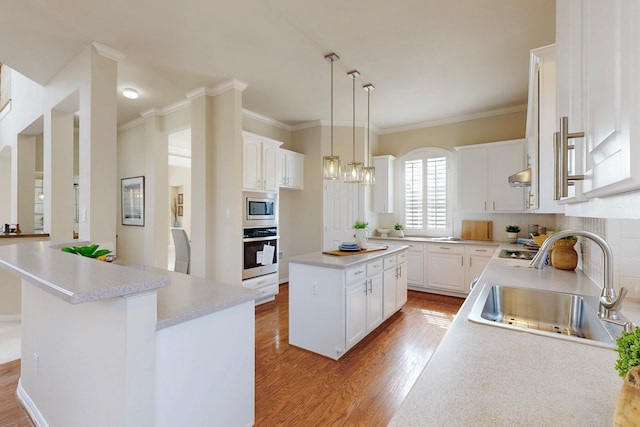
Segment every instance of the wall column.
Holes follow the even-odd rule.
[[[17,216],[16,223],[19,223],[23,232],[33,232],[34,226],[35,190],[34,191],[35,177],[36,137],[28,135],[19,135],[17,144],[18,152],[17,208]]]
[[[102,56],[105,52],[97,53],[95,45],[89,51],[89,78],[80,88],[79,162],[79,239],[91,241],[109,249],[115,250],[117,211],[120,184],[117,178],[117,62],[112,57]]]
[[[145,237],[144,264],[166,269],[168,262],[167,258],[169,239],[169,204],[168,195],[169,191],[168,166],[168,136],[161,131],[161,119],[154,114],[143,114],[145,121],[145,185]]]
[[[73,145],[74,132],[73,125],[73,113],[53,109],[46,112],[44,128],[43,159],[44,183],[43,187],[44,197],[44,231],[49,233],[52,240],[70,240],[73,235]]]
[[[192,193],[192,255],[191,274],[232,284],[241,283],[242,258],[242,91],[246,88],[246,84],[233,80],[210,90],[199,90],[187,96],[191,99]]]

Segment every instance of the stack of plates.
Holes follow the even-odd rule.
[[[344,251],[359,251],[361,250],[358,244],[354,242],[350,242],[348,243],[343,243],[339,246],[339,250]]]

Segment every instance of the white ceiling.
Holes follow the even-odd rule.
[[[335,65],[335,121],[352,122],[352,81],[346,76],[347,70],[358,69],[356,121],[366,120],[366,92],[360,89],[363,84],[373,82],[371,123],[382,131],[414,125],[526,104],[529,50],[555,42],[555,0],[292,0],[20,0],[4,2],[0,23],[0,60],[43,86],[93,40],[125,53],[126,57],[119,65],[118,87],[137,87],[142,97],[132,102],[119,95],[118,124],[138,118],[141,111],[164,107],[185,99],[185,94],[202,86],[211,87],[232,77],[249,85],[243,95],[243,107],[290,125],[330,118],[330,65],[323,56],[334,50],[341,58]]]

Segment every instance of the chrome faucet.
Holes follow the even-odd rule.
[[[613,287],[613,258],[611,250],[609,246],[603,238],[596,234],[585,230],[563,230],[555,233],[544,241],[538,252],[531,261],[530,265],[538,269],[543,269],[545,257],[553,243],[562,238],[569,236],[581,236],[586,237],[592,240],[600,246],[604,255],[604,282],[599,301],[598,315],[603,319],[608,320],[620,320],[619,312],[622,301],[627,294],[627,290],[624,286],[620,288],[620,295],[616,296],[616,293]]]

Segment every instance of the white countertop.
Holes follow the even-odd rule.
[[[77,245],[77,241],[70,244],[62,244],[46,241],[33,243],[19,244],[0,247],[0,266],[18,274],[36,286],[72,304],[76,304],[134,294],[157,289],[157,316],[156,329],[161,329],[256,299],[260,294],[256,291],[242,287],[240,283],[236,285],[225,284],[215,281],[147,266],[131,265],[124,263],[109,263],[63,252],[59,247]]]
[[[405,245],[378,245],[370,244],[367,248],[374,249],[372,248],[387,246],[387,249],[345,256],[341,256],[325,254],[321,252],[315,252],[292,257],[286,260],[289,262],[330,268],[345,269],[353,267],[370,261],[377,258],[388,256],[409,248]]]
[[[563,271],[548,267],[543,270],[529,269],[527,261],[500,259],[495,256],[492,260],[463,305],[441,343],[389,425],[398,426],[600,426],[611,425],[617,397],[622,381],[614,368],[618,353],[610,349],[474,323],[466,319],[484,284],[497,284],[594,295],[599,295],[599,288],[581,272]],[[640,304],[636,301],[624,300],[622,313],[637,324],[640,319]],[[514,245],[502,245],[512,249]]]
[[[157,290],[157,317],[156,330],[165,328],[250,301],[254,300],[260,296],[259,292],[251,289],[245,288],[240,284],[234,285],[224,283],[199,277],[160,269],[154,267],[134,265],[126,265],[132,269],[159,273],[167,275],[171,282],[169,286]]]
[[[133,294],[156,289],[170,284],[166,274],[141,270],[136,270],[68,253],[62,252],[60,247],[78,245],[77,241],[66,244],[56,244],[49,241],[9,245],[0,247],[0,265],[24,278],[40,288],[72,304],[76,304]]]

